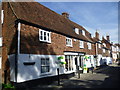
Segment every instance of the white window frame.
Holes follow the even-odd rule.
[[[76,28],[74,30],[76,34],[79,34],[79,30],[80,29]]]
[[[101,44],[98,44],[98,47],[101,48]]]
[[[92,44],[89,42],[87,43],[88,49],[92,49]]]
[[[72,39],[67,37],[66,38],[66,46],[73,47],[72,43]]]
[[[103,47],[103,53],[107,52],[106,51]]]
[[[1,24],[3,24],[4,20],[4,10],[1,10]]]
[[[43,42],[46,42],[51,43],[51,32],[40,29],[39,30],[39,40]],[[46,32],[46,36],[45,34]],[[41,38],[42,36],[42,40]],[[46,37],[46,41],[45,39]]]
[[[83,30],[82,30],[82,35],[86,36],[85,35],[85,31]]]
[[[0,47],[2,47],[2,37],[0,37]]]
[[[106,45],[107,44],[103,43],[103,46],[106,47]]]
[[[40,60],[41,67],[40,65],[41,71],[40,69],[41,75],[42,75],[51,73],[50,72],[50,58],[42,58]],[[47,72],[42,72],[42,67],[48,67],[49,71]],[[44,59],[45,61],[45,65],[42,65],[42,59]],[[49,64],[47,66],[46,60],[48,59],[49,59]]]
[[[80,48],[84,48],[84,41],[80,41],[79,46]]]

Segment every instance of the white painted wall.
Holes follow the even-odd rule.
[[[64,67],[61,67],[59,63],[58,65],[58,58],[59,56],[63,56],[64,58],[64,55],[41,55],[29,54],[31,55],[27,54],[19,54],[18,59],[18,69],[17,80],[18,84],[19,82],[23,82],[26,81],[40,78],[53,76],[57,75],[57,68],[61,69],[60,70],[60,74],[66,74],[74,72],[72,71],[66,72]],[[46,74],[41,73],[41,61],[40,63],[41,58],[45,58],[43,57],[48,58],[50,58],[50,72]],[[14,81],[15,83],[15,68],[14,70],[15,65],[14,60],[15,62],[15,55],[11,55],[9,56],[10,64],[10,68],[11,72],[10,73],[11,81]],[[33,65],[26,65],[22,64],[25,62],[35,62],[35,64]],[[64,61],[65,61],[65,59],[61,60]]]
[[[98,54],[97,61],[97,66],[98,66],[102,65],[103,61],[102,63],[102,55],[100,54]]]
[[[9,55],[10,68],[10,80],[14,82],[15,80],[15,54],[11,54],[13,55]]]
[[[87,57],[91,56],[91,62],[89,58],[86,62],[86,59],[85,62],[83,63],[85,63],[87,68],[90,68],[92,63],[95,68],[95,60],[93,55],[87,55],[85,56],[89,56]]]

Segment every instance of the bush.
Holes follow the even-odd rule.
[[[5,88],[10,88],[15,89],[15,88],[12,84],[8,83],[9,84],[2,84],[2,87]]]

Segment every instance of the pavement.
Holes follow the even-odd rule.
[[[119,66],[115,64],[111,64],[113,65],[105,66],[95,70],[94,73],[90,72],[85,74],[80,74],[80,78],[79,79],[77,73],[75,76],[68,79],[62,79],[60,80],[60,84],[59,86],[57,81],[56,81],[51,84],[47,85],[38,85],[34,87],[32,87],[31,90],[35,89],[36,90],[45,89],[49,88],[47,89],[56,89],[54,90],[59,89],[74,88],[119,88],[120,78],[120,66]],[[29,90],[30,90],[30,88],[28,89]]]

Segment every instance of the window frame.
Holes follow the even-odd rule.
[[[50,73],[50,59],[51,58],[40,58],[40,63],[41,67],[40,65],[41,70],[40,71],[41,75],[48,74]],[[43,66],[44,68],[48,68],[48,73],[47,71],[45,72],[42,71]],[[43,59],[44,62],[45,60],[44,64],[45,62],[45,65],[42,64],[42,60]],[[47,62],[48,59],[49,61]]]
[[[82,35],[86,36],[85,35],[85,31],[83,30],[82,30]]]
[[[73,47],[72,40],[72,38],[70,38],[66,37],[66,46]]]
[[[39,40],[43,42],[51,43],[51,32],[40,29],[39,30]]]
[[[80,48],[84,48],[84,41],[79,40],[81,41],[79,41],[79,46]]]
[[[88,49],[92,49],[92,44],[89,42],[87,43]]]
[[[98,44],[98,47],[101,48],[101,44]]]
[[[76,34],[79,34],[79,30],[80,29],[76,28],[74,30]]]

